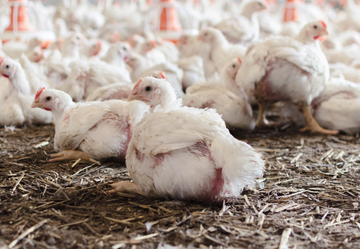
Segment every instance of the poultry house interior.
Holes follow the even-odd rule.
[[[360,0],[115,0],[0,0],[0,161],[0,248],[159,248],[360,248],[359,186],[360,172],[360,19]]]

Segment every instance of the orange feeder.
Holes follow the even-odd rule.
[[[163,9],[160,16],[160,30],[167,31],[178,31],[182,29],[182,28],[180,25],[178,15],[174,7],[170,6],[169,7],[163,8]],[[161,0],[161,2],[174,2],[174,0]]]
[[[189,20],[189,15],[187,15],[186,10],[182,5],[175,0],[162,0],[159,2],[153,4],[146,19],[146,29],[151,30],[158,36],[164,39],[177,43],[181,36],[184,32],[198,34],[198,30],[191,27]]]
[[[296,6],[299,1],[297,0],[287,0],[286,4],[285,5],[285,9],[283,19],[284,23],[285,22],[297,21],[298,19],[298,15],[297,6]]]
[[[44,30],[40,31],[35,31],[35,28],[30,24],[29,19],[27,12],[27,8],[30,6],[28,0],[8,0],[8,4],[11,8],[10,21],[10,25],[6,28],[4,33],[0,34],[0,38],[4,43],[11,40],[22,41],[24,42],[33,38],[33,37],[37,37],[43,41],[44,46],[45,46],[52,42],[56,40],[55,34],[51,31]]]
[[[265,0],[266,4],[269,5],[276,5],[277,1],[278,0]]]

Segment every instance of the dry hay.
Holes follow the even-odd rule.
[[[168,200],[154,200],[132,195],[108,195],[109,184],[118,180],[128,180],[129,176],[124,166],[113,163],[103,163],[99,165],[87,162],[53,163],[47,162],[48,154],[53,152],[53,139],[54,131],[52,126],[16,129],[13,133],[10,129],[0,129],[1,164],[0,173],[0,248],[58,248],[156,248],[159,244],[175,246],[208,248],[212,247],[283,248],[360,248],[359,185],[359,138],[345,135],[331,136],[320,136],[301,134],[295,131],[281,131],[271,130],[249,133],[235,132],[235,136],[246,141],[261,151],[266,161],[266,172],[263,179],[259,179],[259,186],[264,188],[246,189],[240,198],[226,201],[223,205],[216,205]]]

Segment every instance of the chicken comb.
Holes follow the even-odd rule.
[[[240,57],[237,57],[238,60],[241,65],[242,61]]]
[[[322,20],[320,21],[325,29],[327,28],[327,27],[326,23]]]
[[[161,71],[159,71],[160,76],[161,74],[162,79],[166,79],[166,78],[163,72]]]
[[[0,60],[0,66],[5,59],[5,57],[1,57]]]
[[[36,99],[38,99],[43,91],[45,90],[45,87],[40,87],[36,93],[35,98]]]

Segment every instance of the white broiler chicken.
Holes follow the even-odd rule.
[[[75,33],[71,34],[70,36],[65,39],[64,39],[63,43],[61,47],[62,57],[65,58],[72,58],[76,59],[80,58],[80,49],[86,45],[88,41],[86,37],[82,34],[78,32]]]
[[[135,82],[139,79],[142,72],[150,68],[155,65],[153,63],[148,61],[145,57],[137,53],[132,52],[130,57],[128,61],[126,62],[127,64],[131,69],[131,78],[133,82]]]
[[[126,68],[120,69],[116,66],[112,65],[100,60],[79,60],[71,63],[70,66],[72,69],[72,71],[67,79],[66,83],[63,89],[66,92],[72,97],[75,102],[77,102],[87,98],[94,90],[100,87],[114,83],[121,82],[127,82],[131,83],[130,75]]]
[[[39,46],[41,47],[42,46],[42,42],[39,38],[35,37],[31,39],[30,39],[27,44],[20,42],[16,42],[12,41],[5,43],[2,47],[2,51],[5,52],[6,55],[14,59],[18,59],[21,55],[22,53],[26,53],[25,54],[30,52],[35,48]]]
[[[338,48],[336,47],[333,49],[325,49],[323,50],[326,57],[329,63],[343,63],[349,65],[351,65],[354,61],[360,57],[360,46],[356,44],[353,44],[353,45],[342,48],[343,47]]]
[[[157,197],[193,200],[211,202],[218,202],[227,197],[238,197],[245,186],[256,187],[255,178],[263,176],[264,164],[260,154],[247,144],[234,138],[229,132],[220,116],[213,110],[209,109],[205,110],[193,108],[181,107],[181,101],[177,100],[174,92],[166,80],[156,79],[147,77],[138,81],[135,85],[129,100],[140,100],[146,102],[154,111],[142,119],[134,128],[132,138],[129,145],[126,157],[126,165],[133,182],[124,181],[113,185],[116,191],[127,191],[141,193],[148,196]]]
[[[237,73],[241,65],[241,59],[235,59],[226,66],[221,74],[220,81],[215,80],[211,80],[207,82],[200,82],[195,84],[187,89],[185,94],[182,99],[185,106],[201,108],[211,108],[216,109],[219,114],[220,114],[227,125],[234,128],[248,129],[252,130],[255,126],[252,110],[247,98],[247,96],[241,87],[236,84],[235,79]]]
[[[313,115],[317,122],[323,127],[334,130],[340,130],[350,134],[355,134],[360,132],[360,116],[358,115],[360,103],[360,86],[352,82],[338,78],[331,78],[325,90],[316,98],[312,101]]]
[[[355,83],[360,84],[360,69],[358,68],[351,67],[341,63],[337,63],[335,64],[331,64],[329,65],[330,69],[330,75],[333,77],[338,77],[343,78],[347,80]]]
[[[80,59],[80,52],[81,48],[87,44],[87,40],[85,36],[80,33],[73,33],[68,37],[64,40],[61,46],[61,51],[57,50],[52,51],[52,52],[46,60],[44,64],[47,66],[46,75],[49,79],[50,78],[56,88],[61,89],[64,87],[66,81],[72,70],[69,65],[72,61]]]
[[[202,30],[199,35],[199,39],[210,46],[210,50],[205,54],[200,55],[203,57],[204,69],[206,78],[210,78],[216,73],[220,74],[226,64],[233,59],[238,57],[242,58],[245,54],[247,48],[241,45],[230,44],[223,35],[220,30],[208,27]]]
[[[45,87],[52,88],[53,86],[52,82],[45,76],[43,71],[44,71],[43,67],[36,63],[31,62],[28,57],[24,54],[22,54],[19,59],[22,68],[18,68],[18,72],[21,76],[22,75],[24,74],[29,83],[31,87],[31,91],[34,95],[40,87]]]
[[[186,58],[181,58],[177,63],[177,64],[183,71],[182,84],[183,90],[184,90],[192,85],[197,82],[206,80],[205,79],[205,78],[203,66],[203,61],[201,57],[197,56],[194,56]]]
[[[266,9],[265,3],[261,0],[254,0],[246,3],[243,8],[241,14],[237,16],[223,21],[215,25],[214,28],[218,29],[222,32],[229,42],[234,43],[240,43],[240,42],[244,43],[254,41],[260,39],[260,27],[257,15],[257,13]]]
[[[184,88],[182,86],[183,70],[176,65],[169,62],[166,63],[162,63],[143,71],[139,76],[138,78],[140,78],[148,76],[152,76],[156,78],[160,78],[158,77],[157,77],[159,71],[161,71],[165,76],[161,78],[167,77],[165,78],[168,80],[175,91],[177,97],[182,97],[184,93],[182,89]],[[157,75],[154,75],[154,73],[157,74]]]
[[[135,34],[130,37],[129,37],[128,41],[134,52],[138,52],[140,49],[143,43],[145,43],[146,39],[142,36],[137,34]]]
[[[35,95],[31,93],[31,87],[24,74],[25,73],[20,71],[22,70],[20,63],[10,58],[0,58],[0,71],[1,75],[9,80],[10,84],[3,80],[1,80],[1,84],[7,84],[7,87],[2,88],[0,100],[1,105],[0,116],[0,125],[13,125],[17,126],[25,124],[47,124],[51,123],[52,117],[51,113],[49,113],[43,110],[34,110],[30,108],[31,103]]]
[[[55,34],[57,38],[65,38],[68,33],[66,22],[61,18],[57,18],[54,22],[54,28]]]
[[[180,54],[180,58],[184,58],[191,57],[197,55],[199,55],[200,48],[202,44],[200,42],[197,35],[189,34],[184,33],[180,38],[177,44]]]
[[[39,92],[31,105],[32,108],[39,108],[50,111],[53,115],[55,124],[55,129],[54,146],[55,150],[60,152],[52,155],[51,161],[71,160],[80,158],[86,160],[101,160],[110,159],[123,162],[127,151],[128,144],[131,138],[134,125],[141,120],[143,116],[149,109],[147,105],[139,101],[134,102],[130,102],[118,100],[113,100],[102,102],[94,102],[74,103],[69,95],[62,91],[50,89],[41,88]]]
[[[127,82],[124,83],[116,83],[101,87],[100,87],[95,90],[87,97],[85,101],[87,102],[92,101],[104,101],[113,99],[126,100],[130,94],[134,84],[130,84]]]
[[[120,43],[111,44],[105,56],[101,59],[106,62],[110,64],[115,65],[120,68],[126,68],[126,62],[130,59],[131,53],[131,48],[128,44],[124,42],[120,42]]]
[[[32,50],[26,53],[26,55],[31,62],[35,62],[38,63],[42,60],[44,59],[44,53],[42,49],[40,49],[42,48],[38,46],[36,47]]]
[[[168,41],[161,39],[163,38],[157,37],[159,38],[156,38],[157,45],[155,49],[161,52],[165,55],[167,61],[174,63],[179,60],[180,54],[179,50],[177,47],[173,42]]]
[[[315,98],[322,92],[329,80],[329,66],[324,54],[322,52],[318,40],[321,36],[328,35],[326,25],[323,21],[318,21],[307,24],[301,31],[296,39],[279,36],[270,37],[249,48],[238,73],[236,79],[237,83],[242,86],[247,94],[256,97],[259,108],[259,114],[256,125],[258,127],[264,127],[268,125],[265,115],[264,109],[267,102],[288,101],[295,103],[304,116],[307,122],[307,126],[300,131],[318,132],[328,134],[335,134],[338,132],[322,129],[311,114],[310,107],[311,102]]]
[[[93,57],[98,55],[102,49],[102,44],[101,40],[97,40],[96,42],[90,42],[80,50],[81,55],[83,55],[88,58]]]

